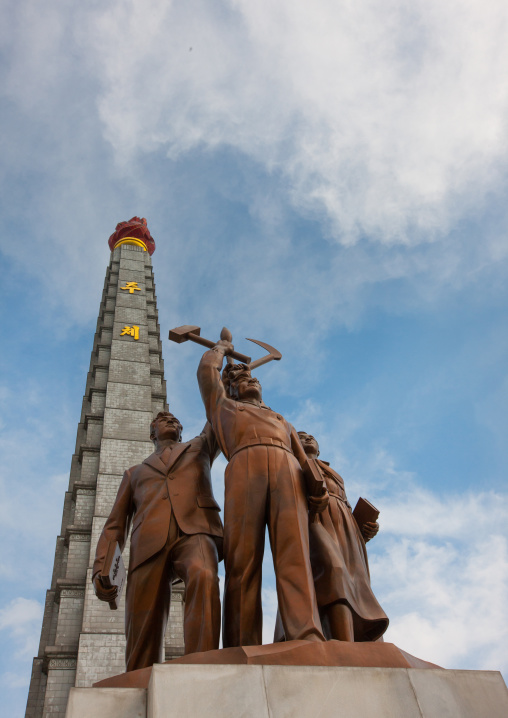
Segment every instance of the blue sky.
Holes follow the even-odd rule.
[[[158,246],[153,258],[170,406],[183,422],[186,438],[201,429],[204,417],[195,378],[200,348],[166,342],[168,328],[186,323],[200,324],[204,336],[214,337],[227,324],[240,351],[248,351],[247,335],[271,343],[282,351],[283,361],[258,369],[266,402],[318,438],[322,455],[344,476],[351,502],[363,494],[381,508],[381,531],[369,548],[374,588],[392,623],[387,638],[408,651],[446,667],[508,670],[507,429],[507,179],[508,161],[507,8],[501,0],[479,2],[374,0],[340,6],[331,1],[215,2],[153,0],[80,4],[5,0],[0,13],[1,90],[2,338],[0,504],[0,684],[9,715],[23,715],[61,514],[109,250],[106,242],[118,221],[144,215]],[[268,641],[275,607],[268,559],[264,593]],[[218,461],[213,474],[219,499],[224,461]]]

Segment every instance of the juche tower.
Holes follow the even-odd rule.
[[[38,655],[34,659],[25,718],[64,718],[71,686],[88,687],[97,681],[124,671],[124,596],[119,610],[114,611],[95,597],[91,581],[91,568],[99,535],[113,504],[124,470],[142,461],[154,450],[148,436],[150,421],[160,411],[167,410],[167,398],[151,255],[155,250],[155,243],[147,227],[146,220],[135,217],[127,222],[120,222],[109,239],[111,255],[106,275],[78,428],[75,452],[72,458],[68,490],[65,494],[61,532],[57,538],[52,579],[47,593]],[[166,660],[184,654],[182,608],[183,588],[174,587],[165,644]],[[128,541],[123,558],[128,565]]]

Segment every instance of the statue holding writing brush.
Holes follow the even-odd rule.
[[[211,426],[208,422],[200,435],[182,443],[182,427],[178,419],[169,412],[159,412],[150,425],[150,435],[156,450],[140,464],[127,470],[120,485],[116,499],[98,542],[92,576],[95,591],[98,598],[111,604],[117,599],[118,589],[104,584],[104,569],[111,546],[123,550],[131,527],[129,574],[127,582],[125,623],[126,633],[126,671],[148,667],[163,660],[164,637],[171,600],[171,585],[176,578],[185,582],[184,642],[186,654],[219,648],[220,622],[220,606],[218,566],[222,544],[222,523],[219,516],[220,509],[213,496],[210,469],[219,449]]]
[[[288,640],[324,641],[315,594],[309,555],[308,520],[309,501],[316,511],[326,508],[328,500],[323,480],[304,473],[308,462],[295,430],[282,416],[264,404],[260,382],[250,374],[252,369],[267,361],[280,358],[280,353],[259,341],[271,354],[255,362],[235,352],[227,332],[223,332],[221,340],[215,343],[200,338],[198,327],[182,327],[169,333],[174,341],[192,340],[213,347],[203,355],[198,370],[198,381],[206,412],[222,451],[229,461],[225,475],[224,559],[226,573],[223,606],[223,647],[257,645],[262,644],[261,577],[266,527],[271,544],[281,618]],[[225,356],[240,359],[240,364],[228,363],[220,375]]]

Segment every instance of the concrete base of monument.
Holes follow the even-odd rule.
[[[184,665],[174,663],[158,664],[153,667],[148,688],[71,688],[66,718],[97,718],[100,714],[112,718],[230,718],[339,718],[364,718],[369,715],[378,718],[505,718],[508,714],[508,692],[499,672],[409,668],[329,667],[319,666],[212,664]]]
[[[274,665],[297,666],[355,667],[419,668],[426,669],[440,667],[415,657],[390,643],[378,642],[352,643],[333,640],[326,642],[315,642],[298,640],[258,646],[247,646],[223,649],[191,654],[169,661],[162,665]],[[117,675],[93,684],[98,688],[115,687],[148,688],[152,667]]]

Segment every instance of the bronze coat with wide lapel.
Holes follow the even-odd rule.
[[[161,550],[167,541],[170,520],[172,511],[179,527],[186,534],[205,533],[215,537],[220,552],[223,529],[219,514],[220,509],[213,496],[210,475],[211,458],[206,442],[201,435],[190,441],[173,447],[167,466],[155,452],[140,464],[126,471],[120,486],[115,503],[98,542],[93,571],[93,575],[101,570],[110,540],[117,540],[123,549],[132,522],[129,568],[130,572]]]
[[[330,466],[329,462],[323,461],[318,459],[318,464],[324,476],[326,485],[329,492],[333,495],[338,496],[351,508],[347,499],[343,478],[334,470]]]

